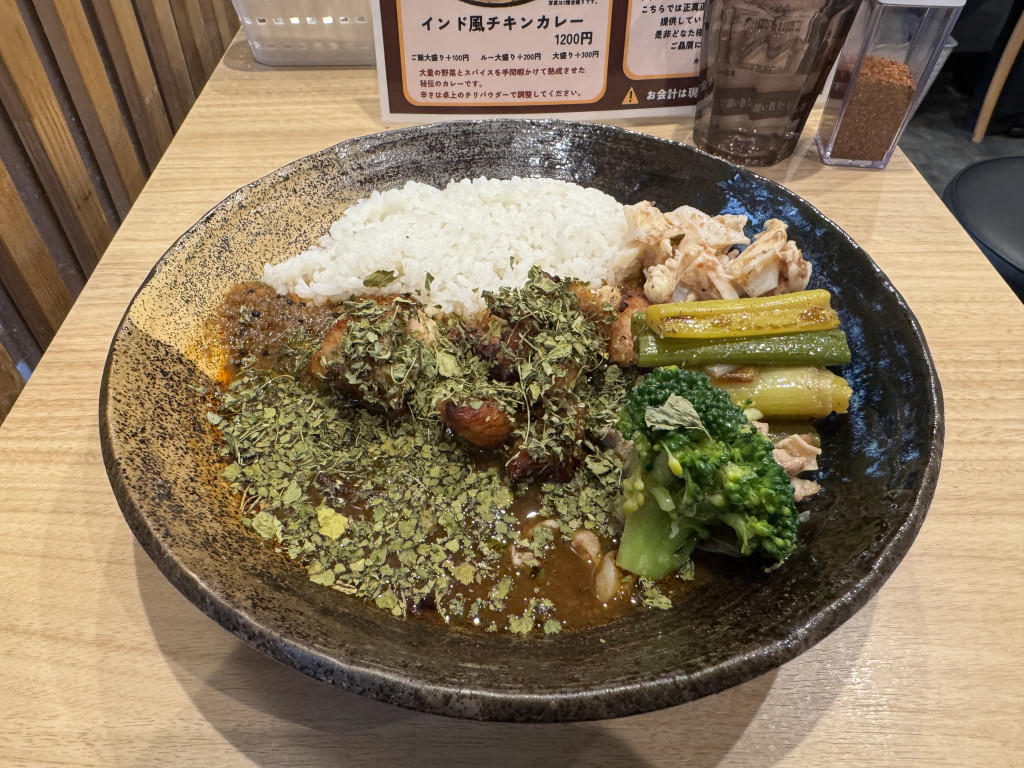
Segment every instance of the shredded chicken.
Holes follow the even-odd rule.
[[[751,242],[744,232],[747,221],[745,216],[726,214],[713,217],[686,205],[664,214],[649,201],[625,207],[632,237],[643,246],[644,292],[651,303],[689,300],[722,299],[767,295],[803,290],[809,281],[811,268],[794,242],[787,239],[787,225],[776,219],[769,219]]]
[[[730,299],[739,298],[740,294],[736,289],[721,260],[716,253],[699,253],[678,270],[678,280],[687,291],[687,300]]]
[[[787,472],[792,478],[805,471],[811,471],[818,469],[817,458],[821,453],[821,449],[813,445],[803,435],[791,435],[778,441],[773,452],[774,458]]]
[[[727,265],[726,272],[748,296],[759,296],[768,294],[778,288],[780,277],[781,251],[787,245],[786,225],[776,219],[770,219],[765,224],[764,230],[755,237],[752,243]]]
[[[764,435],[769,435],[769,424],[765,422],[752,418],[751,419],[748,415],[748,419],[754,427]]]
[[[794,501],[798,502],[808,497],[815,495],[821,490],[821,486],[815,481],[803,478],[792,478],[794,490]]]
[[[749,242],[743,231],[747,221],[745,216],[731,215],[711,216],[695,208],[685,205],[665,214],[666,219],[685,233],[684,240],[681,244],[685,252],[694,253],[697,249],[715,253],[723,253],[736,244],[745,244]]]
[[[685,236],[685,229],[681,225],[670,221],[662,212],[649,202],[644,201],[632,206],[626,206],[625,211],[630,229],[630,236],[645,246],[644,263],[645,268],[657,263],[661,263],[672,256],[672,241]]]
[[[787,241],[786,245],[781,252],[783,262],[780,268],[780,278],[778,287],[771,293],[775,295],[798,291],[806,289],[811,275],[811,264],[803,258],[801,253],[793,241]]]
[[[798,501],[818,493],[821,489],[818,482],[797,476],[804,472],[818,469],[817,458],[821,453],[821,449],[810,443],[805,435],[790,435],[776,442],[772,457],[780,464],[790,477],[794,490],[794,501]]]

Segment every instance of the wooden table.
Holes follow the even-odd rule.
[[[322,685],[266,658],[217,626],[175,591],[137,545],[114,500],[101,460],[97,421],[98,393],[107,347],[121,315],[154,262],[181,232],[232,190],[298,157],[345,139],[382,130],[374,70],[270,69],[257,65],[241,39],[230,48],[115,238],[0,432],[0,764],[37,766],[514,765],[554,764],[656,766],[1024,766],[1024,324],[1024,310],[906,158],[898,152],[884,172],[825,168],[806,138],[793,158],[765,173],[810,200],[864,246],[901,291],[923,326],[941,378],[946,407],[946,444],[940,480],[928,518],[908,557],[868,606],[820,644],[782,668],[721,694],[661,712],[606,722],[545,726],[463,722],[401,710]],[[688,122],[630,125],[673,140],[689,140]]]

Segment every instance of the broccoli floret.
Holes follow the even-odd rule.
[[[741,556],[759,553],[776,564],[784,560],[796,546],[797,517],[791,481],[784,469],[773,458],[771,440],[754,427],[726,392],[714,386],[707,375],[673,366],[654,369],[632,392],[621,413],[617,429],[636,446],[635,464],[622,485],[623,531],[617,556],[619,567],[654,580],[678,569],[685,576],[692,574],[691,553],[700,543],[712,538],[730,541]]]

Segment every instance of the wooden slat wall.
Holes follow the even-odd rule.
[[[0,422],[24,385],[24,373],[32,369],[55,332],[240,25],[230,0],[0,0]]]

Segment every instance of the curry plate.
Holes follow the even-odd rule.
[[[684,145],[613,127],[564,121],[499,119],[420,126],[354,139],[303,158],[233,193],[197,222],[162,256],[129,306],[112,340],[100,397],[100,432],[106,468],[124,517],[146,552],[175,587],[209,617],[253,647],[315,679],[395,705],[443,715],[502,721],[567,721],[618,717],[676,705],[740,684],[792,659],[841,625],[869,600],[903,559],[923,522],[938,476],[943,437],[942,393],[921,329],[905,302],[866,252],[807,202],[770,181]],[[553,177],[600,189],[627,204],[649,199],[664,209],[688,204],[710,213],[743,213],[756,225],[780,217],[815,268],[811,287],[829,289],[849,338],[854,360],[840,370],[854,390],[849,413],[820,423],[825,448],[818,477],[824,491],[810,501],[798,552],[771,574],[744,562],[724,561],[693,595],[670,611],[651,611],[603,627],[558,635],[521,637],[458,632],[428,621],[397,619],[376,607],[310,582],[304,571],[240,526],[237,501],[219,475],[221,469],[202,391],[212,386],[219,360],[211,351],[211,318],[229,285],[261,276],[263,263],[281,261],[316,243],[345,207],[375,191],[400,187],[411,179],[441,187],[453,178]]]

